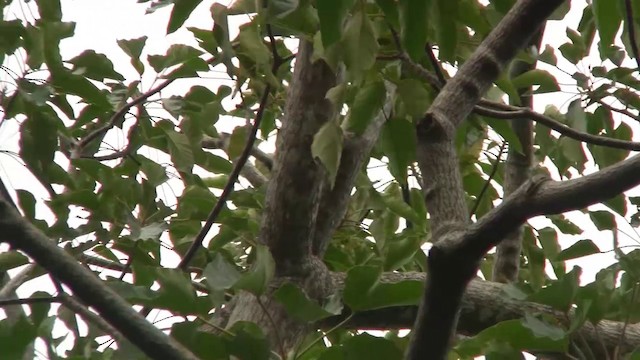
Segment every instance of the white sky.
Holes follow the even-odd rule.
[[[176,43],[196,44],[190,33],[184,28],[168,36],[164,35],[171,8],[167,7],[145,16],[146,4],[138,4],[131,0],[62,0],[64,21],[77,22],[75,36],[60,43],[64,59],[68,59],[87,49],[92,49],[99,53],[107,54],[114,64],[116,70],[129,80],[137,79],[138,75],[130,64],[129,59],[117,46],[116,40],[148,36],[142,58],[149,54],[164,54],[169,45]],[[26,189],[33,192],[36,198],[44,200],[47,194],[29,172],[11,155],[0,153],[0,176],[10,189]],[[580,239],[592,239],[603,251],[612,249],[612,232],[598,232],[586,215],[574,210],[566,216],[585,230],[583,234],[576,236],[559,235],[561,244],[564,249]],[[565,27],[576,27],[582,12],[584,1],[574,0],[572,13],[562,22],[555,21],[548,24],[544,42],[551,45],[556,49],[566,41]],[[574,264],[583,267],[582,282],[591,282],[600,269],[615,262],[613,252],[609,252],[567,262],[569,270]],[[196,81],[213,89],[228,77],[223,73],[212,73],[210,78],[199,80],[190,79],[178,80],[162,93],[163,97],[173,94],[184,94]],[[17,121],[7,121],[0,129],[0,149],[17,152],[18,125]],[[548,103],[565,109],[573,97],[572,93],[554,93],[535,97],[536,110],[541,112]],[[203,1],[187,22],[188,26],[210,29],[212,25],[209,9],[211,1]],[[640,235],[618,216],[620,245],[639,246]],[[35,3],[15,2],[10,8],[9,17],[33,20]],[[28,296],[34,291],[46,289],[53,291],[48,281],[36,281],[19,289],[19,296]],[[571,84],[575,82],[571,77],[543,64],[539,67],[553,72],[561,84]],[[244,122],[226,118],[217,122],[226,132]],[[565,61],[558,55],[560,67],[571,74],[576,70],[575,66]],[[550,223],[543,217],[530,221],[537,228],[542,228]],[[146,74],[142,81],[144,89],[150,88],[155,78]],[[120,147],[126,139],[121,136],[114,136],[111,145]],[[590,65],[600,65],[597,55],[590,58]],[[43,217],[52,216],[42,205],[39,209]],[[570,92],[575,92],[574,87],[562,87]],[[592,209],[603,209],[603,206],[596,206]],[[637,126],[633,126],[634,131],[640,130]],[[595,170],[591,162],[590,171]]]

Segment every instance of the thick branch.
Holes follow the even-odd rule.
[[[268,245],[276,263],[276,271],[278,275],[301,274],[310,255],[319,200],[320,186],[325,175],[323,170],[312,157],[311,146],[315,135],[322,125],[334,117],[335,112],[331,103],[325,98],[326,92],[336,84],[336,76],[323,60],[312,61],[313,44],[301,40],[286,106],[282,127],[279,133],[275,160],[266,196],[265,208],[260,233],[260,241]]]
[[[545,314],[557,319],[557,323],[566,323],[567,316],[562,312],[545,305],[513,299],[503,291],[504,285],[493,282],[478,280],[472,280],[468,285],[461,302],[461,308],[458,329],[458,334],[474,335],[485,329],[502,321],[522,318],[527,314]],[[625,338],[619,353],[624,354],[640,346],[640,324],[628,325],[622,337],[624,324],[620,322],[604,320],[595,325],[586,322],[582,328],[572,335],[572,339],[584,339],[597,359],[605,359],[613,353],[621,337]],[[410,328],[417,314],[417,306],[397,306],[353,314],[351,319],[343,326],[353,329],[368,329],[385,330]],[[395,283],[408,280],[425,281],[425,273],[408,272],[410,273],[384,273],[380,278],[380,283]],[[343,320],[345,316],[337,316],[322,321],[321,326],[328,329]],[[333,273],[333,278],[339,292],[343,289],[345,277],[344,273]],[[524,349],[532,351],[536,349]]]
[[[435,243],[429,254],[428,270],[429,278],[413,332],[407,359],[446,359],[449,341],[454,332],[460,301],[467,282],[475,275],[481,257],[474,258],[454,247],[438,246],[440,241],[460,239],[461,232],[469,222],[454,140],[456,129],[468,115],[508,62],[509,63],[563,0],[540,1],[536,0],[522,0],[517,2],[509,12],[481,44],[451,80],[442,88],[425,117],[417,125],[418,140],[417,159],[424,178],[425,197],[431,220],[432,237]]]
[[[528,219],[538,215],[549,214],[556,214],[584,208],[611,198],[640,184],[640,155],[636,155],[624,161],[601,170],[595,173],[575,179],[563,181],[554,181],[542,178],[535,178],[522,187],[500,205],[489,212],[476,223],[470,227],[463,237],[459,246],[463,246],[468,249],[473,249],[475,256],[483,254],[498,243],[505,233],[522,224]]]
[[[0,201],[0,241],[9,243],[12,247],[25,252],[39,264],[45,268],[54,276],[66,284],[83,301],[90,306],[94,307],[102,317],[147,355],[154,359],[198,359],[181,345],[148,322],[133,310],[131,306],[102,282],[95,275],[85,268],[32,225],[24,219],[5,201]]]

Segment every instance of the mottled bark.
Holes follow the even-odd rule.
[[[447,357],[449,340],[454,336],[456,319],[462,295],[467,283],[475,274],[484,253],[478,255],[475,243],[465,242],[462,235],[469,224],[457,156],[455,151],[454,136],[457,127],[461,124],[504,68],[563,0],[544,1],[522,0],[516,4],[481,44],[455,75],[442,89],[425,116],[417,125],[418,147],[417,159],[424,179],[425,199],[431,219],[432,237],[434,244],[429,253],[428,272],[429,279],[413,331],[408,353],[408,359],[443,359]]]
[[[335,111],[330,101],[325,98],[326,92],[336,84],[336,76],[328,65],[322,60],[312,61],[313,44],[301,40],[296,60],[294,72],[287,99],[283,122],[278,137],[274,165],[267,192],[263,219],[260,230],[260,241],[268,245],[276,263],[276,273],[280,276],[298,276],[306,272],[306,267],[311,255],[311,245],[314,234],[320,189],[326,175],[322,167],[316,162],[311,153],[311,145],[315,135],[322,125],[335,116]]]
[[[505,166],[504,197],[509,196],[529,179],[533,160],[533,122],[529,119],[511,119],[510,124],[519,141],[520,149],[513,144],[509,144],[509,148]],[[524,227],[520,226],[515,230],[508,234],[496,248],[492,277],[493,281],[505,283],[518,281],[518,277]],[[523,89],[518,89],[517,99],[510,99],[510,104],[533,109],[533,88],[530,86]],[[536,68],[536,62],[528,63],[521,60],[515,60],[509,72],[512,79]],[[536,47],[536,53],[540,47],[544,31],[543,27],[528,45]]]
[[[505,293],[503,284],[480,280],[472,280],[468,285],[462,298],[458,326],[458,333],[471,336],[502,321],[522,318],[527,314],[544,314],[556,319],[559,324],[565,323],[574,316],[574,312],[570,312],[568,316],[564,313],[548,306],[514,299]],[[595,325],[591,323],[585,323],[579,330],[572,334],[571,341],[575,341],[581,347],[586,344],[597,359],[611,358],[616,348],[620,345],[619,353],[623,355],[640,346],[640,324],[629,324],[624,330],[624,322],[604,320]],[[418,306],[400,306],[357,313],[343,326],[353,329],[375,329],[379,330],[400,329],[406,329],[411,327],[418,311]],[[424,273],[409,272],[407,273],[383,273],[380,279],[380,283],[394,283],[404,281],[424,281],[426,277]],[[343,315],[323,320],[321,326],[329,328],[345,319]],[[340,273],[333,273],[334,282],[339,290],[344,286],[345,275]],[[620,341],[624,332],[624,340]],[[530,353],[536,349],[528,349]],[[556,358],[548,353],[548,357]]]

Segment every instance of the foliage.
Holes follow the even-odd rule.
[[[438,92],[424,79],[401,70],[398,45],[423,68],[435,70],[423,47],[428,43],[435,47],[446,78],[455,72],[510,7],[513,1],[438,0],[428,1],[293,1],[271,0],[261,9],[252,1],[238,0],[230,6],[210,4],[214,29],[187,28],[199,45],[173,44],[161,55],[146,51],[146,37],[118,40],[118,46],[131,59],[129,64],[113,64],[108,55],[88,49],[72,56],[60,52],[61,41],[73,41],[76,24],[65,21],[59,0],[42,0],[26,5],[41,15],[33,21],[8,17],[0,23],[0,50],[4,71],[12,81],[4,87],[1,102],[5,121],[20,123],[19,158],[48,193],[44,197],[33,189],[16,189],[16,199],[22,214],[65,250],[87,264],[127,301],[177,317],[170,334],[203,359],[229,358],[266,359],[273,356],[261,330],[252,323],[240,323],[222,334],[198,331],[213,309],[221,309],[239,289],[262,295],[273,275],[273,259],[258,239],[266,186],[244,179],[228,199],[204,250],[189,264],[188,275],[168,263],[184,256],[219,197],[249,134],[248,127],[238,126],[229,134],[222,134],[220,123],[230,118],[253,119],[266,86],[274,89],[265,108],[258,137],[268,143],[281,123],[296,50],[287,39],[293,36],[313,41],[318,56],[343,73],[345,79],[326,95],[332,103],[346,110],[316,133],[311,152],[326,169],[333,186],[340,163],[344,140],[362,133],[390,98],[393,109],[371,154],[371,166],[382,163],[388,172],[361,170],[347,212],[323,259],[331,270],[348,272],[343,295],[319,305],[294,286],[280,287],[275,296],[296,318],[311,322],[340,313],[342,302],[354,311],[418,304],[423,284],[410,280],[394,284],[380,283],[382,271],[424,271],[426,258],[422,248],[430,230],[415,164],[415,123],[425,112]],[[620,261],[600,271],[593,283],[580,283],[580,269],[566,270],[567,261],[598,253],[608,245],[601,239],[581,239],[568,247],[562,240],[566,235],[580,235],[587,227],[561,215],[548,216],[547,227],[526,227],[520,283],[508,289],[508,296],[549,305],[565,313],[572,308],[580,315],[567,325],[538,314],[497,324],[458,344],[454,352],[463,359],[482,354],[507,357],[528,349],[566,351],[569,335],[584,323],[606,320],[640,321],[637,292],[640,279],[638,250],[624,252],[615,245]],[[502,76],[486,97],[498,100],[522,87],[534,86],[536,94],[561,92],[557,74],[569,70],[576,93],[568,107],[549,105],[544,114],[583,133],[631,141],[640,108],[640,88],[628,29],[640,26],[640,3],[635,1],[631,25],[623,7],[603,0],[585,6],[578,24],[567,19],[567,42],[557,49],[547,45],[535,58],[546,65],[512,79]],[[89,321],[86,333],[70,310],[34,301],[24,317],[0,320],[0,349],[11,358],[17,358],[36,337],[45,342],[47,351],[69,358],[134,358],[138,353],[131,347],[110,348],[103,330]],[[479,219],[502,198],[501,147],[506,142],[517,148],[514,132],[502,121],[474,114],[457,132],[457,149],[469,207]],[[584,144],[537,124],[535,139],[539,169],[560,178],[571,178],[615,164],[629,156],[629,151]],[[338,328],[327,335],[328,343],[309,338],[298,352],[298,359],[400,359],[407,341],[391,332],[383,337]],[[596,229],[618,233],[618,222],[628,218],[635,227],[640,217],[640,200],[620,195],[597,209],[584,209]],[[201,78],[214,69],[224,71],[234,86],[192,86],[184,94],[168,96],[143,86],[142,77],[157,76],[156,86],[171,86],[172,80]],[[202,9],[201,0],[145,1],[149,12],[172,5],[167,34],[182,28],[194,9]],[[0,270],[7,271],[25,265],[30,260],[14,250],[0,254]],[[251,14],[233,38],[229,23],[233,16]],[[268,178],[269,166],[258,159],[249,165]],[[272,72],[272,44],[284,62]],[[212,152],[203,142],[223,139],[227,144]],[[581,66],[595,50],[602,61],[594,66]],[[119,71],[130,64],[140,77],[128,79]],[[492,254],[482,264],[483,276],[490,279]],[[107,145],[120,135],[127,144],[118,150]],[[58,321],[65,324],[69,337],[53,330]],[[270,44],[266,24],[272,24],[276,43]],[[19,73],[9,63],[23,55]],[[63,339],[71,339],[71,349],[61,352]],[[30,299],[46,298],[52,295],[36,291]],[[29,274],[32,279],[44,276],[42,269]],[[4,10],[12,6],[11,1],[2,1]],[[568,8],[554,17],[562,20]]]

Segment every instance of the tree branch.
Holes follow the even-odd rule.
[[[417,125],[418,142],[417,157],[424,181],[425,197],[431,220],[432,237],[434,244],[429,253],[428,269],[429,279],[412,334],[407,359],[446,359],[449,341],[454,333],[459,306],[466,284],[476,273],[480,258],[471,258],[457,248],[447,245],[452,241],[457,242],[469,221],[454,140],[456,129],[468,115],[505,66],[528,41],[553,11],[563,0],[540,1],[536,0],[521,0],[516,3],[509,12],[481,44],[455,75],[441,90],[426,115]]]
[[[336,76],[327,64],[322,60],[312,61],[313,44],[301,40],[286,105],[283,123],[278,136],[274,165],[268,187],[260,232],[260,241],[268,245],[276,263],[276,274],[281,275],[303,273],[308,264],[314,232],[320,188],[325,176],[324,170],[317,164],[311,153],[311,145],[315,135],[322,125],[334,117],[335,112],[331,103],[325,98],[326,92],[336,84]]]
[[[576,179],[561,181],[555,181],[545,178],[537,177],[532,179],[501,204],[489,212],[467,230],[463,237],[459,246],[463,246],[474,251],[474,256],[482,255],[498,243],[505,234],[528,219],[538,215],[555,214],[584,208],[590,205],[601,202],[611,198],[640,184],[640,154],[589,175]]]
[[[256,115],[244,148],[239,158],[235,162],[234,167],[221,194],[206,220],[202,228],[178,265],[179,269],[186,270],[196,253],[202,246],[204,239],[215,222],[218,216],[226,204],[226,201],[232,192],[242,169],[246,163],[253,147],[267,103],[271,90],[271,85],[267,84],[262,95]]]
[[[65,283],[83,301],[90,306],[94,307],[102,317],[147,355],[154,359],[184,359],[197,360],[195,356],[181,345],[148,322],[132,309],[131,305],[126,302],[92,273],[59,247],[36,228],[24,219],[5,201],[0,201],[0,241],[9,243],[13,248],[23,251],[51,273],[55,277]]]
[[[545,305],[519,300],[512,298],[505,293],[503,284],[475,279],[468,284],[461,302],[461,308],[458,326],[458,333],[472,336],[502,321],[524,318],[526,314],[544,314],[556,319],[558,323],[565,323],[567,314]],[[412,305],[391,307],[361,312],[352,313],[347,310],[342,315],[328,318],[321,321],[319,326],[323,328],[330,328],[343,320],[348,316],[353,317],[344,324],[344,328],[378,330],[406,329],[411,327],[418,312],[418,306]],[[571,340],[575,341],[579,338],[583,339],[594,354],[596,359],[607,359],[607,354],[612,355],[622,336],[624,322],[602,320],[596,325],[587,322],[571,336]],[[640,324],[627,325],[623,342],[619,348],[622,355],[640,347]],[[396,283],[404,281],[419,281],[424,282],[426,277],[424,273],[412,272],[405,273],[382,273],[379,283]],[[331,273],[338,291],[343,291],[346,276],[344,273]],[[570,319],[575,315],[572,310],[569,314]],[[536,349],[523,349],[531,352]]]

